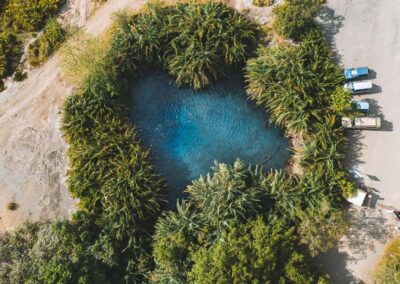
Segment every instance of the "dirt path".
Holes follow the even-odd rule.
[[[65,182],[65,175],[67,170],[66,145],[59,130],[60,124],[60,118],[59,109],[66,97],[72,94],[73,89],[61,80],[57,54],[43,66],[29,73],[29,78],[20,84],[11,88],[0,94],[0,230],[11,230],[26,220],[35,220],[51,218],[68,218],[75,209],[75,202],[68,194]],[[130,8],[136,9],[142,7],[145,2],[144,0],[108,0],[85,25],[89,33],[96,35],[104,32],[111,23],[113,13],[118,10]],[[18,209],[14,211],[7,210],[7,205],[10,201],[18,204]]]

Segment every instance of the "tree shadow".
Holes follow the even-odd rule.
[[[357,208],[349,205],[345,217],[349,224],[347,233],[345,235],[334,248],[327,252],[319,254],[315,259],[321,272],[330,274],[332,283],[350,284],[351,283],[364,283],[356,277],[348,267],[353,264],[366,259],[371,252],[375,252],[377,244],[384,245],[391,238],[393,233],[389,221],[382,212],[373,209],[365,208]]]
[[[346,217],[349,223],[349,228],[344,239],[342,239],[340,245],[344,246],[351,251],[352,258],[348,260],[355,261],[365,259],[370,251],[375,251],[375,243],[385,244],[390,238],[392,233],[388,227],[387,220],[382,213],[373,209],[363,208],[359,209],[352,208],[346,212],[348,213]],[[376,193],[375,197],[380,198]]]
[[[334,60],[338,63],[342,63],[342,58],[337,49],[334,39],[334,37],[339,31],[343,26],[344,16],[340,15],[336,15],[334,10],[326,5],[324,5],[321,10],[319,15],[317,19],[318,24],[319,24],[325,33],[326,38],[332,49],[334,54]]]
[[[352,283],[360,283],[360,279],[357,279],[347,267],[348,262],[350,257],[348,253],[339,251],[338,247],[335,248],[325,253],[320,253],[315,259],[316,264],[322,273],[327,273],[330,277],[331,283],[339,283],[343,284]]]
[[[353,130],[355,131],[347,131],[346,134],[347,139],[346,148],[346,159],[344,162],[345,167],[350,170],[359,165],[364,163],[366,162],[362,160],[362,151],[363,149],[366,145],[361,142],[364,137],[364,135],[362,131],[358,130]],[[352,176],[356,179],[358,178],[356,177]]]

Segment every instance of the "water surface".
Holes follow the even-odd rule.
[[[264,111],[255,107],[253,103],[247,100],[241,76],[232,76],[217,83],[204,91],[195,92],[190,88],[179,88],[174,85],[170,77],[162,74],[151,75],[134,82],[132,89],[132,101],[131,120],[138,130],[141,139],[145,146],[151,148],[153,162],[155,166],[155,170],[164,177],[171,192],[169,199],[174,205],[176,198],[182,197],[182,192],[191,181],[208,172],[213,165],[215,160],[226,163],[232,163],[238,158],[249,164],[262,164],[264,169],[276,168],[282,168],[289,155],[287,142],[284,137],[282,130],[268,124],[268,119]]]

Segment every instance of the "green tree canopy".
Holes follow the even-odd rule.
[[[273,10],[274,17],[273,26],[274,30],[279,34],[285,37],[290,38],[297,40],[301,39],[309,30],[315,28],[315,17],[320,10],[322,3],[323,5],[324,0],[286,0],[283,4],[276,6]]]
[[[276,221],[266,224],[260,216],[243,224],[235,227],[225,233],[209,248],[201,247],[194,251],[192,257],[193,265],[191,270],[188,274],[189,282],[196,283],[300,283],[316,283],[318,278],[314,272],[306,256],[299,251],[293,228],[289,228],[282,222]]]

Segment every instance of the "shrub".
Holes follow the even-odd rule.
[[[23,225],[14,232],[3,235],[0,239],[0,277],[2,283],[105,283],[109,271],[106,265],[95,259],[92,253],[92,244],[96,241],[95,236],[95,229],[88,224],[65,222],[43,223],[28,223]]]
[[[26,79],[27,77],[27,73],[22,71],[19,71],[19,70],[15,72],[13,79],[16,81],[22,81]]]
[[[305,34],[316,26],[314,18],[319,11],[322,4],[321,0],[285,0],[285,3],[277,6],[273,9],[274,18],[273,23],[273,28],[278,34],[287,38],[291,38],[295,40],[299,40]]]
[[[307,34],[302,42],[295,46],[289,45],[283,45],[276,47],[260,47],[256,58],[249,60],[246,69],[247,93],[259,105],[263,105],[269,112],[273,121],[279,125],[300,132],[307,131],[313,123],[323,118],[326,114],[326,109],[330,104],[332,94],[342,82],[342,75],[337,65],[333,62],[330,48],[319,31],[314,30]]]
[[[330,249],[333,248],[336,243],[345,233],[349,225],[345,220],[342,208],[334,208],[328,200],[320,200],[318,207],[309,207],[304,211],[300,211],[299,216],[300,220],[300,224],[298,228],[299,233],[302,243],[307,245],[311,255],[315,256],[320,252],[326,252]]]
[[[201,247],[194,251],[192,258],[193,262],[193,266],[188,275],[189,283],[317,283],[319,277],[312,271],[310,263],[305,255],[300,252],[296,240],[293,228],[288,228],[283,222],[275,221],[266,224],[262,218],[258,217],[257,219],[249,221],[242,225],[238,225],[222,235],[221,239],[217,240],[210,248],[205,247]]]
[[[36,66],[44,62],[47,58],[53,54],[53,53],[65,38],[65,31],[57,21],[55,18],[48,20],[45,26],[42,34],[40,34],[39,38],[35,40],[31,45],[30,43],[28,54],[29,62],[32,66]]]
[[[11,202],[7,204],[7,209],[12,211],[16,211],[14,210],[18,209],[18,204],[14,202]]]
[[[121,72],[126,71],[133,73],[144,71],[142,65],[161,64],[175,79],[177,85],[190,85],[197,90],[205,87],[218,78],[226,74],[229,68],[241,65],[251,54],[256,44],[256,28],[255,24],[232,9],[221,3],[208,2],[204,4],[186,3],[179,3],[173,7],[165,8],[157,6],[151,6],[149,12],[141,15],[120,18],[113,40],[111,51],[113,57],[111,61],[117,63]]]
[[[16,30],[23,31],[33,31],[37,30],[41,28],[45,25],[47,19],[55,15],[59,10],[63,4],[64,4],[65,0],[33,0],[29,1],[21,0],[8,0],[4,13],[4,19],[8,24],[13,26]]]
[[[260,7],[267,6],[271,6],[274,2],[274,0],[253,0],[253,5]]]
[[[81,30],[74,30],[60,49],[60,65],[64,72],[64,74],[70,82],[77,85],[89,77],[89,75],[100,71],[100,65],[103,64],[108,44],[105,38],[93,38]]]
[[[380,284],[394,284],[400,282],[400,239],[398,236],[388,244],[385,250],[385,252],[375,270],[375,280]]]
[[[6,0],[0,2],[0,81],[7,76],[11,76],[17,68],[22,55],[22,40],[26,37],[28,32],[37,31],[45,25],[46,21],[57,13],[63,4],[65,0]],[[41,52],[44,52],[46,48],[50,51],[47,47],[42,47]],[[39,55],[39,51],[32,52]]]
[[[8,29],[2,31],[0,27],[0,79],[11,75],[18,65],[20,57],[22,53],[22,45],[20,40],[17,34]]]

